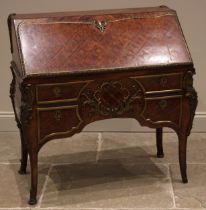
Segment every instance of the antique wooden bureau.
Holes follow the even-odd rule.
[[[31,169],[31,187],[29,204],[36,204],[38,169],[38,152],[45,143],[55,138],[69,137],[82,130],[84,126],[94,121],[112,118],[134,118],[143,126],[147,126],[156,129],[157,157],[163,157],[162,138],[162,127],[170,127],[176,132],[179,140],[179,157],[180,169],[183,183],[187,183],[186,166],[186,148],[187,138],[190,133],[197,104],[197,94],[193,87],[193,76],[195,70],[175,11],[165,6],[149,8],[114,10],[41,14],[11,14],[8,18],[12,57],[11,68],[13,76],[10,93],[17,123],[20,130],[22,151],[20,174],[26,173],[27,159],[29,154]]]

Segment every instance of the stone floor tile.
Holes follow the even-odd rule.
[[[115,208],[113,209],[107,209],[110,210],[206,210],[206,209],[202,209],[201,207],[201,209],[197,209],[183,208],[122,208],[124,209],[121,208],[117,209],[119,208]],[[104,210],[108,210],[106,209],[101,209]],[[64,210],[66,209],[61,209]],[[52,210],[54,210],[53,208]],[[59,208],[58,210],[60,210]],[[68,208],[67,210],[69,210]]]
[[[178,148],[178,143],[176,133],[164,133],[164,148],[165,158],[156,158],[155,133],[105,133],[102,134],[103,137],[102,152],[100,152],[100,159],[104,159],[117,158],[121,159],[123,161],[150,162],[171,163],[178,163],[178,156],[177,152]],[[40,151],[39,156],[39,162],[60,163],[80,163],[83,161],[95,161],[96,157],[97,141],[97,137],[98,133],[86,132],[76,134],[70,138],[53,140],[44,145]],[[0,132],[0,163],[3,162],[18,163],[20,158],[20,138],[18,132]],[[206,163],[206,134],[199,134],[195,133],[190,135],[188,141],[188,163]]]
[[[76,134],[70,138],[53,140],[44,145],[40,151],[39,156],[39,161],[49,163],[65,163],[63,162],[71,163],[69,162],[75,163],[89,161],[95,161],[96,158],[97,140],[98,133],[94,132],[95,133],[89,132],[83,132],[79,134]],[[0,163],[8,162],[9,163],[19,163],[21,151],[20,137],[18,132],[0,132]]]
[[[168,167],[162,164],[154,165],[156,164],[129,164],[125,165],[117,160],[115,161],[107,163],[107,161],[95,164],[91,163],[71,164],[53,167],[51,171],[50,175],[42,201],[41,207],[52,207],[52,206],[68,208],[126,208],[154,208],[158,207],[165,208],[169,208],[173,207],[173,199],[171,191],[171,184],[168,175]]]
[[[193,208],[191,209],[200,208],[206,208],[206,164],[188,164],[187,168],[188,172],[188,177],[189,183],[185,184],[182,183],[180,178],[179,165],[177,164],[171,164],[170,167],[175,197],[176,205],[179,208]]]
[[[19,175],[18,173],[19,165],[17,164],[0,164],[0,208],[13,208],[30,207],[27,203],[29,195],[30,187],[30,172],[26,175]],[[49,166],[47,165],[40,165],[39,168],[39,178],[38,191],[38,195],[39,195],[42,189],[44,181],[48,171]]]
[[[206,210],[206,209],[197,209],[183,208],[178,209],[180,208],[73,208],[65,207],[59,208],[59,207],[43,208],[38,208],[32,207],[31,210]],[[7,210],[9,209],[4,209]]]
[[[154,134],[152,133],[146,133],[142,134],[134,133],[104,133],[103,131],[102,136],[103,142],[102,144],[102,148],[99,157],[99,161],[110,160],[118,160],[125,163],[128,162],[141,163],[143,162],[152,163],[151,158],[155,155],[156,151],[155,150],[155,143]]]
[[[175,210],[206,209],[206,163],[206,134],[191,134],[188,140],[188,171],[189,184],[183,185],[180,181],[180,174],[178,162],[178,155],[177,151],[178,147],[176,134],[172,133],[164,133],[164,144],[165,158],[160,159],[156,158],[155,133],[102,133],[103,144],[99,153],[96,152],[97,146],[98,133],[83,132],[67,139],[59,139],[48,142],[41,150],[39,156],[40,163],[52,163],[56,164],[53,169],[43,198],[41,207],[51,209],[59,208],[68,209],[77,208],[76,210],[92,208],[103,208],[124,209],[128,208],[152,210],[159,210],[158,208],[166,210],[172,208],[171,184],[168,179],[166,167],[167,163],[175,163],[170,165],[175,195],[176,206]],[[27,203],[29,192],[30,173],[25,176],[20,176],[17,172],[20,165],[12,163],[18,163],[20,158],[20,138],[18,132],[0,132],[0,209],[2,210],[7,208],[30,209]],[[39,192],[41,191],[48,169],[48,165],[44,164],[40,164],[40,173]],[[98,153],[99,161],[94,164]],[[65,165],[57,165],[65,162]]]
[[[100,156],[100,160],[115,158],[125,162],[148,162],[171,163],[178,163],[178,141],[176,133],[163,133],[163,143],[165,158],[156,158],[156,146],[155,133],[102,133],[103,142],[102,146],[102,150]],[[206,134],[191,134],[188,139],[188,149],[187,147],[188,155],[188,163],[206,163]]]
[[[122,208],[117,209],[119,208],[116,208],[112,209],[108,209],[109,210],[206,210],[201,208],[202,209],[197,208],[199,209],[194,208],[196,209],[184,208],[127,208],[129,209],[125,208],[121,209]],[[107,209],[103,209],[103,210],[107,210]],[[54,210],[53,208],[52,210]],[[58,210],[60,210],[59,208]]]
[[[44,145],[40,151],[39,156],[39,161],[41,162],[54,163],[76,163],[91,162],[95,162],[96,158],[97,143],[97,139],[98,133],[94,132],[85,132],[77,134],[76,134],[70,138],[53,140]]]
[[[19,163],[20,155],[20,137],[18,132],[0,132],[0,163],[5,162]]]
[[[8,208],[1,208],[0,206],[0,210],[31,210],[31,208],[29,207],[23,207],[22,209],[22,207]]]
[[[201,207],[201,209],[179,208],[68,208],[66,207],[62,208],[53,207],[49,208],[31,208],[31,210],[206,210],[206,209],[202,209]],[[7,210],[9,209],[4,209]]]
[[[205,145],[206,139],[206,134],[200,133],[193,133],[188,137],[187,152],[187,162],[190,163],[206,163],[206,143]],[[178,163],[178,139],[176,134],[174,133],[167,133],[165,134],[164,135],[164,141],[163,145],[164,147],[164,151],[165,157],[163,158],[153,158],[154,161],[169,163]]]

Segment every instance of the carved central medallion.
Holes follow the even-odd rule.
[[[142,106],[144,103],[143,91],[139,84],[135,80],[129,79],[124,79],[126,80],[112,81],[92,82],[81,92],[80,97],[80,102],[79,106],[80,114],[84,118],[90,118],[97,115],[102,116],[107,118],[110,117],[117,117],[122,115],[130,110],[134,108],[134,105],[142,110]]]

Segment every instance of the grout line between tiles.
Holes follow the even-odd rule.
[[[96,159],[96,162],[97,164],[100,158],[100,154],[102,149],[102,146],[103,142],[102,133],[98,133],[97,143],[96,156],[95,161]]]
[[[166,165],[164,164],[173,165],[179,165],[179,163],[174,163],[154,162],[150,163],[146,162],[139,162],[141,163],[136,163],[134,164],[141,165]],[[51,164],[53,166],[64,165],[75,164],[71,162],[63,162],[61,163],[40,163],[43,164]],[[187,163],[187,165],[206,165],[206,163]],[[91,161],[91,163],[93,162],[94,164],[97,162],[93,161]],[[1,166],[1,162],[0,164]],[[8,164],[9,166],[9,163]]]
[[[159,165],[163,164],[164,166],[164,164],[173,165],[179,165],[178,161],[177,163],[173,162],[175,163],[167,162],[154,162],[150,163],[146,162],[143,162],[139,163],[134,163],[137,164],[142,165],[140,164],[149,165]],[[73,162],[61,162],[57,163],[47,162],[38,162],[38,165],[49,165],[51,164],[52,166],[65,165],[73,164]],[[204,163],[200,162],[187,162],[187,165],[206,165],[206,161],[205,163],[203,162]],[[4,162],[0,162],[0,165],[20,165],[19,161],[17,164],[17,162],[15,163]],[[92,161],[91,161],[91,163],[93,162],[95,165],[96,161]],[[0,209],[2,209],[1,206]]]
[[[20,165],[22,163],[18,162],[10,163],[8,162],[0,162],[1,165]]]
[[[142,207],[138,208],[77,208],[61,207],[46,207],[38,209],[41,210],[64,210],[62,209],[67,210],[167,210],[165,209],[170,210],[191,210],[191,208],[140,208]],[[205,208],[203,209],[197,208],[199,209],[194,209],[197,210],[205,210]],[[35,208],[31,208],[30,210],[34,209]],[[14,209],[13,207],[12,209]]]
[[[42,188],[39,199],[38,200],[38,204],[33,208],[35,209],[36,208],[40,208],[42,201],[46,188],[49,178],[50,173],[53,167],[52,164],[50,166],[47,174]]]
[[[164,165],[168,163],[149,163],[145,162],[147,163],[142,162],[140,163],[134,163],[137,165]],[[72,164],[74,163],[69,162],[67,163],[51,163],[52,166],[62,166]],[[96,162],[94,161],[90,163],[96,164]]]
[[[12,162],[14,163],[6,162],[0,162],[0,165],[19,165],[22,163],[18,162]],[[43,165],[50,164],[52,163],[46,162],[38,162],[38,165]],[[1,208],[0,207],[0,209],[1,209]]]
[[[4,208],[0,207],[0,210],[14,210],[12,209],[19,210],[29,210],[32,208],[28,207],[15,207],[11,208],[13,207],[9,208]]]
[[[188,162],[187,161],[187,165],[205,165],[206,163],[202,162],[190,162],[192,163]],[[177,163],[169,163],[169,162],[166,164],[171,165],[179,165],[178,161]]]
[[[191,208],[115,208],[117,209],[114,208],[112,209],[108,209],[111,210],[191,210]],[[194,209],[197,210],[206,210],[204,209],[200,208],[202,209]],[[96,208],[95,210],[102,210],[97,208]],[[104,210],[109,210],[107,209],[101,209]]]
[[[154,129],[150,129],[152,130],[142,131],[144,130],[140,131],[131,131],[125,130],[119,131],[115,130],[113,131],[97,130],[98,131],[93,130],[92,132],[92,130],[88,131],[90,130],[86,131],[81,131],[81,133],[100,133],[98,132],[107,133],[133,133],[138,134],[153,133],[155,134],[156,133]],[[11,131],[7,130],[9,131],[4,130],[6,131],[1,130],[0,133],[0,134],[3,133],[18,133],[19,135],[19,131],[17,130],[9,130]],[[206,134],[206,131],[192,131],[191,134]],[[170,130],[165,130],[164,133],[171,134],[177,134],[174,131]]]
[[[172,196],[173,201],[173,205],[172,209],[176,209],[176,203],[175,199],[174,190],[173,186],[171,173],[169,164],[166,164],[168,172],[168,176],[170,183],[170,189]]]

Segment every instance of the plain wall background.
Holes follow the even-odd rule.
[[[0,131],[9,131],[16,130],[13,113],[9,96],[9,88],[11,77],[9,66],[11,59],[9,37],[7,26],[7,22],[6,22],[8,14],[13,13],[24,13],[47,12],[69,11],[84,10],[106,9],[117,8],[125,8],[140,7],[153,6],[166,5],[176,10],[193,59],[197,74],[195,77],[195,83],[194,85],[198,93],[199,101],[195,119],[193,131],[206,131],[206,127],[204,126],[206,123],[206,99],[205,95],[206,85],[206,71],[205,67],[206,57],[206,11],[205,13],[206,5],[206,0],[100,0],[25,0],[0,0],[0,72],[1,70],[0,79]],[[102,121],[96,122],[86,127],[86,130],[90,130],[94,131],[99,130],[105,130],[113,131],[111,130],[130,131],[142,131],[146,128],[141,128],[136,121],[129,119],[119,120],[107,120],[107,123]]]

